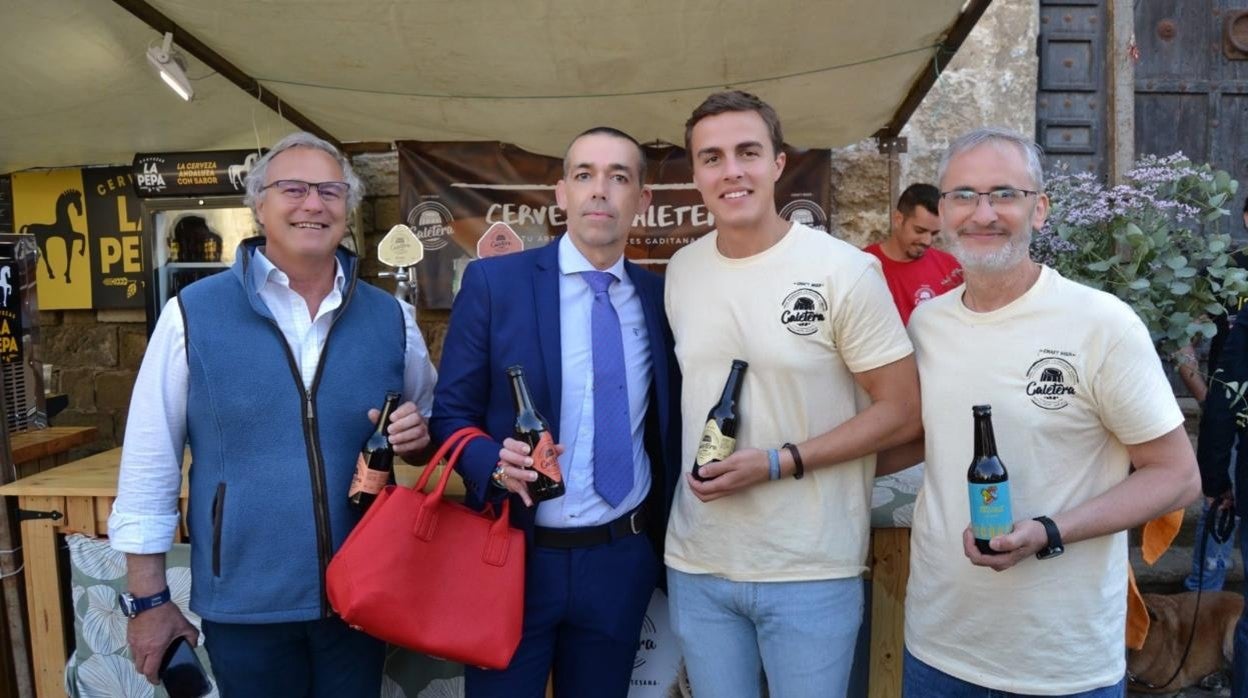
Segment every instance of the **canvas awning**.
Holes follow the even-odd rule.
[[[960,43],[958,18],[979,17],[987,0],[616,0],[148,0],[146,4],[340,141],[443,140],[504,140],[539,153],[560,154],[570,136],[590,126],[608,123],[642,139],[683,143],[683,119],[709,92],[729,86],[755,92],[775,106],[784,121],[786,141],[801,147],[832,147],[852,143],[892,125],[893,133],[926,88],[939,49]],[[295,127],[197,58],[187,55],[196,99],[184,103],[159,81],[145,59],[146,48],[160,41],[160,33],[121,5],[135,6],[134,0],[5,0],[0,15],[0,172],[35,167],[129,162],[135,152],[266,146]],[[948,62],[948,49],[935,62]]]

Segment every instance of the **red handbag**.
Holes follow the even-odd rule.
[[[481,513],[442,497],[453,467],[469,440],[486,435],[480,429],[469,427],[457,431],[440,448],[413,488],[387,486],[330,562],[327,572],[327,594],[334,609],[347,623],[389,643],[434,656],[489,669],[506,669],[520,642],[523,617],[525,540],[522,531],[509,527],[509,503],[505,500],[496,519],[488,509]],[[433,492],[423,492],[437,463],[449,453]]]

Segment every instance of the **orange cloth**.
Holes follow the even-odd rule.
[[[1183,520],[1184,510],[1180,509],[1158,517],[1144,525],[1142,535],[1142,553],[1145,564],[1153,565],[1168,548],[1179,531]],[[1136,584],[1133,571],[1129,568],[1128,598],[1126,628],[1126,646],[1130,649],[1141,649],[1147,636],[1150,622],[1146,606]]]

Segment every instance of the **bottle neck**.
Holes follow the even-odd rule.
[[[743,383],[743,378],[744,368],[737,366],[733,366],[725,386],[719,402],[721,406],[739,401]]]
[[[527,385],[522,374],[511,377],[511,382],[513,394],[513,400],[517,413],[528,412],[534,411],[534,409]]]
[[[994,457],[998,455],[992,423],[990,415],[975,416],[974,460],[979,460],[986,457]]]
[[[398,397],[391,394],[388,394],[381,409],[376,429],[374,435],[386,436],[386,429],[389,423],[390,416],[398,401]]]

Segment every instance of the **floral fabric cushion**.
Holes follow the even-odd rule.
[[[908,528],[912,525],[915,503],[918,491],[922,484],[924,464],[920,463],[914,466],[893,474],[876,478],[872,495],[871,528]]]
[[[74,609],[74,650],[68,660],[65,671],[65,692],[72,698],[167,698],[163,687],[153,686],[135,671],[126,642],[126,619],[117,604],[117,596],[126,587],[126,562],[124,554],[112,549],[105,540],[72,533],[67,538],[71,563],[71,592]],[[389,648],[380,698],[460,698],[463,694],[462,665],[438,660],[396,648]],[[189,610],[190,584],[189,545],[178,544],[166,556],[166,575],[173,600],[196,628],[200,629],[200,618]],[[201,636],[201,646],[195,650],[210,675],[211,667]],[[209,698],[218,698],[215,682]]]

